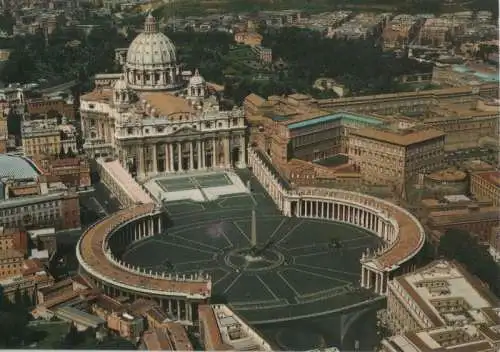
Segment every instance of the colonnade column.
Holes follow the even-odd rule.
[[[169,158],[170,170],[171,172],[175,171],[174,162],[174,156],[173,145],[171,142],[169,145],[168,143],[169,153]]]
[[[201,142],[201,168],[206,168],[206,149],[205,142],[203,139]]]
[[[214,168],[218,165],[218,157],[216,151],[216,138],[213,138],[212,141],[212,163],[211,167]]]
[[[245,155],[245,136],[243,135],[240,136],[239,156],[239,163],[242,168],[246,166]]]
[[[189,143],[189,147],[190,157],[189,167],[192,171],[194,168],[194,152],[193,143],[191,140]]]
[[[201,161],[202,161],[201,145],[201,141],[198,140],[197,143],[197,169],[201,169],[202,167]]]
[[[142,147],[140,146],[138,147],[137,148],[137,155],[138,159],[137,172],[138,175],[144,175],[144,152]]]
[[[165,161],[164,163],[165,171],[168,172],[172,171],[170,167],[170,159],[169,148],[169,144],[165,144]]]
[[[227,168],[231,166],[231,153],[230,148],[229,137],[225,136],[223,141],[224,145],[224,161],[225,165],[223,165]]]
[[[180,315],[181,308],[180,301],[178,300],[176,301],[177,307],[177,320],[181,320],[181,313]]]
[[[178,171],[179,171],[183,170],[182,163],[182,143],[177,143],[177,147],[178,161]]]
[[[157,172],[157,148],[156,144],[153,144],[152,147],[152,156],[153,154],[152,161],[152,171],[155,175]]]
[[[361,287],[368,289],[372,289],[376,293],[382,295],[386,294],[387,287],[388,273],[381,271],[383,272],[373,270],[362,263],[361,278]],[[372,281],[374,278],[374,282]]]

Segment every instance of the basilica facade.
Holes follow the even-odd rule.
[[[156,21],[152,15],[147,15],[144,31],[135,38],[127,50],[125,62],[121,73],[96,75],[96,88],[91,92],[81,97],[82,132],[85,141],[83,150],[91,157],[105,156],[117,158],[125,169],[141,178],[151,177],[163,173],[218,168],[245,167],[245,122],[243,109],[237,108],[228,111],[220,109],[218,97],[213,85],[207,83],[197,70],[192,74],[182,71],[177,59],[176,48],[170,39],[158,30]]]

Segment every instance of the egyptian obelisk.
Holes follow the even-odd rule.
[[[251,233],[251,246],[254,247],[257,245],[257,241],[256,224],[256,216],[255,209],[252,209],[252,214]]]

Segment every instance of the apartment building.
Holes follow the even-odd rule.
[[[64,158],[46,157],[40,160],[37,160],[37,164],[44,170],[46,174],[56,177],[68,187],[80,188],[86,188],[91,185],[90,174],[90,168],[88,160],[82,157],[68,157]]]
[[[45,118],[36,120],[27,120],[23,121],[21,135],[24,154],[29,157],[35,159],[40,159],[49,156],[59,155],[62,150],[65,153],[77,151],[76,138],[76,131],[75,127],[66,123],[59,124],[56,118]]]
[[[80,211],[78,194],[69,190],[64,184],[52,176],[41,175],[42,170],[28,158],[0,153],[0,226],[25,230],[29,230],[44,227],[55,228],[55,230],[68,229],[75,229],[80,227]]]
[[[8,249],[6,250],[0,250],[0,280],[1,280],[15,276],[21,275],[23,267],[24,254],[14,249]]]
[[[26,232],[18,229],[12,228],[5,228],[0,225],[0,251],[10,250],[12,249],[16,250],[20,252],[24,255],[27,255],[28,251],[28,236]]]

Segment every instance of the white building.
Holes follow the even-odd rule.
[[[212,168],[245,167],[245,127],[243,110],[235,108],[230,111],[220,111],[218,99],[212,88],[197,71],[186,82],[177,59],[175,46],[170,39],[158,31],[155,19],[150,14],[146,19],[144,32],[137,36],[128,49],[122,73],[101,75],[96,76],[96,89],[81,98],[82,129],[85,141],[84,149],[91,157],[102,156],[111,156],[117,158],[126,169],[141,178],[177,171]]]
[[[390,328],[396,335],[390,337],[382,341],[382,351],[388,352],[451,351],[465,351],[469,352],[480,351],[497,351],[500,347],[500,307],[499,300],[478,280],[458,265],[444,261],[436,261],[413,273],[397,277],[388,283],[387,306],[387,321]]]

